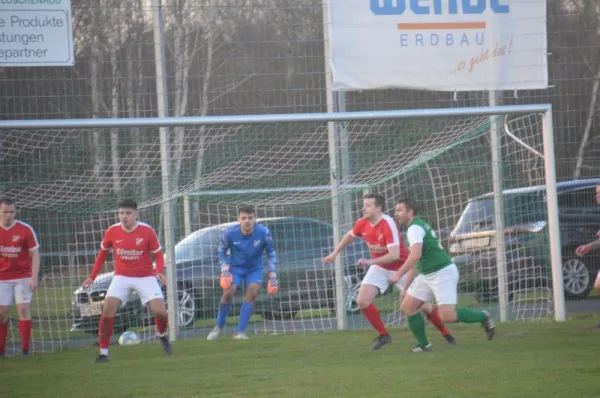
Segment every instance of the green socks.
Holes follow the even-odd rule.
[[[463,323],[481,323],[486,321],[487,316],[484,312],[463,307],[458,307],[456,310],[457,314],[458,322]]]
[[[420,347],[425,347],[429,345],[429,342],[426,335],[425,322],[424,318],[421,312],[418,312],[417,314],[407,317],[409,327],[414,336],[417,341],[417,345]]]

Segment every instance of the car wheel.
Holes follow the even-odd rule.
[[[346,275],[345,275],[343,280],[344,284],[344,307],[347,313],[352,314],[358,313],[361,310],[357,303],[357,299],[362,279],[356,274],[351,273]]]
[[[563,279],[565,299],[583,299],[588,296],[593,287],[594,276],[590,270],[590,268],[581,258],[573,257],[564,258],[562,267],[563,273]]]
[[[192,326],[195,320],[196,314],[196,301],[193,294],[191,289],[183,289],[178,291],[178,306],[177,310],[178,322],[179,327],[183,328],[187,328]]]

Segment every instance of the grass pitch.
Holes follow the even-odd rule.
[[[89,397],[145,397],[160,396],[183,397],[373,397],[563,397],[568,396],[587,397],[598,396],[600,367],[600,330],[591,320],[575,320],[562,323],[511,323],[498,325],[496,339],[487,341],[479,325],[449,325],[458,341],[458,346],[447,346],[434,328],[428,328],[435,352],[412,355],[413,340],[407,329],[391,329],[394,342],[376,353],[368,350],[374,335],[372,331],[317,333],[301,335],[253,336],[247,341],[235,341],[226,337],[214,342],[199,339],[174,342],[174,356],[165,357],[158,343],[124,347],[111,346],[110,363],[97,365],[92,363],[97,353],[94,348],[78,349],[49,354],[9,358],[0,362],[0,396]]]

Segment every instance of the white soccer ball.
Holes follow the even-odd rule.
[[[120,336],[118,341],[120,346],[129,345],[133,345],[138,344],[141,342],[140,338],[138,334],[132,331],[126,331]]]

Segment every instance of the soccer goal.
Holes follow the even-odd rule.
[[[499,320],[565,320],[561,246],[559,237],[551,105],[307,114],[169,118],[0,121],[1,196],[11,197],[18,205],[18,217],[35,227],[41,244],[42,265],[39,286],[32,303],[34,321],[33,344],[37,352],[94,343],[102,302],[112,275],[112,256],[90,289],[79,288],[91,270],[104,230],[118,221],[115,212],[118,199],[133,197],[140,206],[140,220],[155,227],[166,254],[167,296],[171,338],[204,338],[213,326],[220,298],[217,241],[226,227],[236,220],[239,205],[253,204],[259,222],[269,226],[276,243],[280,292],[270,297],[263,291],[256,305],[247,334],[299,333],[368,327],[355,301],[365,269],[357,265],[358,258],[369,257],[367,246],[358,238],[329,265],[322,261],[362,214],[363,194],[377,192],[386,197],[385,212],[393,217],[395,201],[406,196],[418,200],[421,216],[431,224],[460,270],[459,296],[461,305],[486,308]],[[137,330],[144,340],[154,340],[153,320],[134,292],[115,318],[115,340],[123,330]],[[403,323],[397,290],[390,288],[375,301],[390,326]],[[234,300],[227,329],[233,331],[243,295],[239,290]],[[10,340],[18,346],[17,313],[11,313]]]

